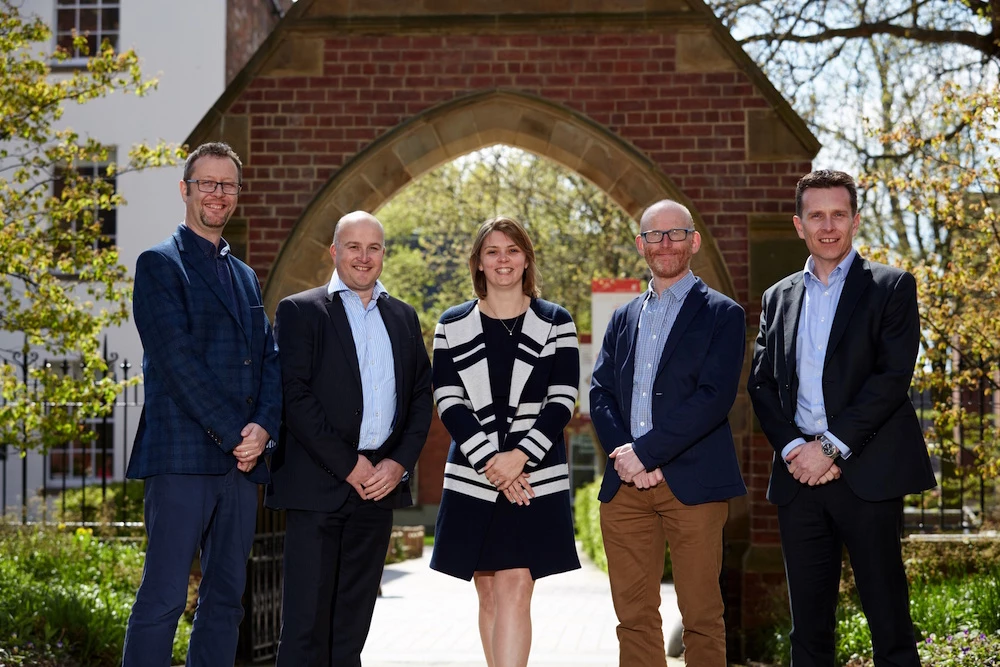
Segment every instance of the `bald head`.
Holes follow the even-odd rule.
[[[665,218],[671,220],[673,224],[682,223],[676,226],[682,226],[688,228],[693,228],[694,224],[692,216],[688,208],[677,202],[672,200],[661,200],[649,206],[643,213],[640,219],[640,232],[644,232],[650,230],[654,225],[654,221],[660,218]]]
[[[333,244],[337,245],[341,238],[344,230],[355,225],[372,226],[377,228],[382,238],[384,244],[384,229],[381,223],[376,217],[365,211],[354,211],[343,216],[337,223],[335,227],[333,239]]]

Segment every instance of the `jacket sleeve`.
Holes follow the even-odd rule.
[[[272,439],[277,440],[279,431],[282,411],[282,395],[280,362],[276,343],[271,325],[265,314],[264,319],[264,341],[260,383],[256,408],[251,420],[264,428]],[[260,287],[255,274],[251,274],[258,300],[262,302]]]
[[[438,322],[435,333],[432,370],[435,400],[441,420],[472,467],[479,472],[483,472],[485,465],[498,451],[498,445],[487,437],[473,411],[472,405],[455,365],[447,338],[444,323]]]
[[[745,313],[739,305],[732,304],[719,308],[714,325],[705,364],[701,367],[695,392],[663,414],[657,413],[654,418],[652,430],[635,440],[632,447],[648,471],[667,464],[702,439],[726,420],[735,400],[742,370],[746,343]]]
[[[357,463],[357,449],[342,439],[327,419],[326,411],[312,390],[313,360],[320,355],[318,347],[322,344],[319,324],[293,300],[285,299],[279,303],[275,318],[275,334],[280,362],[283,392],[285,426],[320,467],[342,480],[347,478]]]
[[[616,355],[619,337],[624,334],[622,330],[626,309],[621,307],[611,318],[592,374],[590,393],[590,409],[591,419],[603,449],[608,454],[618,447],[632,440],[630,427],[625,415],[625,409],[619,402],[621,398],[617,382],[616,371],[625,362]]]
[[[575,326],[568,312],[560,311],[558,319],[553,325],[542,355],[550,354],[554,356],[543,405],[530,429],[523,435],[515,446],[528,456],[528,467],[535,467],[550,450],[554,442],[559,441],[573,414],[579,390],[580,365],[578,340]]]
[[[242,441],[241,431],[246,424],[244,420],[246,407],[215,372],[204,356],[204,345],[196,338],[184,295],[192,286],[178,263],[156,250],[148,250],[138,257],[133,288],[133,315],[146,358],[164,384],[170,397],[187,415],[204,429],[223,451],[230,452]]]

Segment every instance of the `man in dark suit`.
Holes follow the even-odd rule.
[[[737,303],[703,284],[690,270],[691,259],[702,243],[688,209],[673,201],[660,201],[643,212],[636,244],[652,273],[648,291],[613,313],[592,377],[591,418],[602,445],[614,464],[607,465],[600,493],[602,527],[614,604],[619,621],[620,664],[632,667],[664,667],[666,660],[659,606],[665,539],[669,544],[676,591],[683,624],[686,662],[701,667],[726,667],[724,608],[719,582],[722,564],[722,533],[728,514],[728,498],[746,494],[727,417],[737,392],[745,350],[745,313]]]
[[[227,144],[211,143],[200,146],[188,156],[179,189],[186,206],[185,219],[173,236],[141,254],[137,261],[133,300],[134,319],[144,348],[143,366],[145,401],[126,476],[145,479],[144,512],[148,541],[143,577],[128,623],[123,658],[124,667],[169,667],[176,624],[185,607],[192,559],[200,550],[202,578],[187,660],[188,666],[216,667],[233,664],[241,618],[246,566],[254,535],[258,483],[267,482],[267,469],[260,458],[279,426],[281,402],[278,358],[255,273],[231,254],[222,233],[237,204],[243,168],[238,157]]]
[[[915,280],[910,273],[861,258],[851,245],[860,223],[855,182],[844,172],[820,170],[803,177],[797,185],[795,227],[810,253],[805,268],[766,290],[748,388],[760,425],[775,451],[767,499],[776,504],[792,613],[791,652],[793,667],[834,666],[835,615],[844,545],[850,557],[857,587],[872,634],[875,666],[919,667],[900,546],[904,495],[932,488],[935,481],[920,426],[908,395],[920,337]]]
[[[412,504],[408,481],[426,439],[431,417],[430,366],[416,312],[411,306],[391,297],[379,281],[385,251],[383,226],[370,214],[356,211],[339,219],[330,250],[336,268],[330,283],[286,298],[278,306],[275,324],[285,394],[281,443],[273,459],[273,481],[268,491],[267,506],[288,510],[285,540],[282,625],[277,660],[278,667],[360,667],[360,655],[367,637],[391,532],[393,509]]]

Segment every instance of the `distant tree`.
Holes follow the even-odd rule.
[[[446,308],[474,297],[467,262],[476,231],[481,222],[501,214],[513,217],[525,225],[535,245],[543,297],[568,308],[581,332],[590,332],[590,283],[596,277],[644,277],[647,273],[633,242],[639,225],[619,208],[604,192],[579,175],[555,163],[518,149],[497,145],[448,163],[421,177],[395,197],[378,214],[386,225],[389,256],[382,279],[388,289],[418,307],[424,331],[432,334],[437,319]]]
[[[108,326],[123,322],[128,316],[129,285],[126,269],[119,262],[116,249],[101,240],[100,212],[125,204],[109,182],[77,171],[80,164],[108,163],[110,148],[60,125],[66,104],[81,104],[116,92],[144,96],[156,85],[154,80],[143,79],[135,52],[117,53],[106,43],[88,59],[86,69],[54,76],[50,66],[66,59],[65,51],[52,51],[52,32],[40,18],[21,14],[16,2],[0,0],[0,330],[9,333],[0,340],[24,341],[0,350],[0,442],[42,449],[81,437],[80,419],[106,414],[122,385],[108,378],[100,349],[100,333]],[[132,147],[126,164],[107,164],[108,175],[176,162],[180,150],[161,145]],[[74,359],[74,373],[63,374],[57,365],[34,367],[26,380],[12,363],[33,352],[41,359]],[[86,39],[78,37],[73,45],[87,54]]]

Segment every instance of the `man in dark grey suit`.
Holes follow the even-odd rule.
[[[919,667],[900,546],[903,496],[936,485],[920,426],[908,394],[920,338],[915,278],[905,271],[866,260],[851,245],[860,223],[855,182],[844,172],[820,170],[803,177],[797,185],[795,227],[810,252],[805,269],[782,280],[765,292],[748,389],[760,424],[775,451],[767,498],[776,504],[792,612],[791,650],[793,667],[834,666],[835,615],[844,545],[850,556],[856,584],[872,634],[875,666]]]
[[[288,509],[284,559],[283,619],[277,659],[277,667],[357,667],[369,629],[391,531],[393,509],[412,504],[408,480],[426,439],[431,417],[430,367],[417,315],[411,306],[390,296],[378,280],[385,256],[384,233],[380,222],[366,212],[345,215],[337,224],[330,252],[336,269],[330,283],[286,298],[278,306],[275,323],[285,396],[281,443],[274,456],[272,484],[268,491],[267,506]]]

